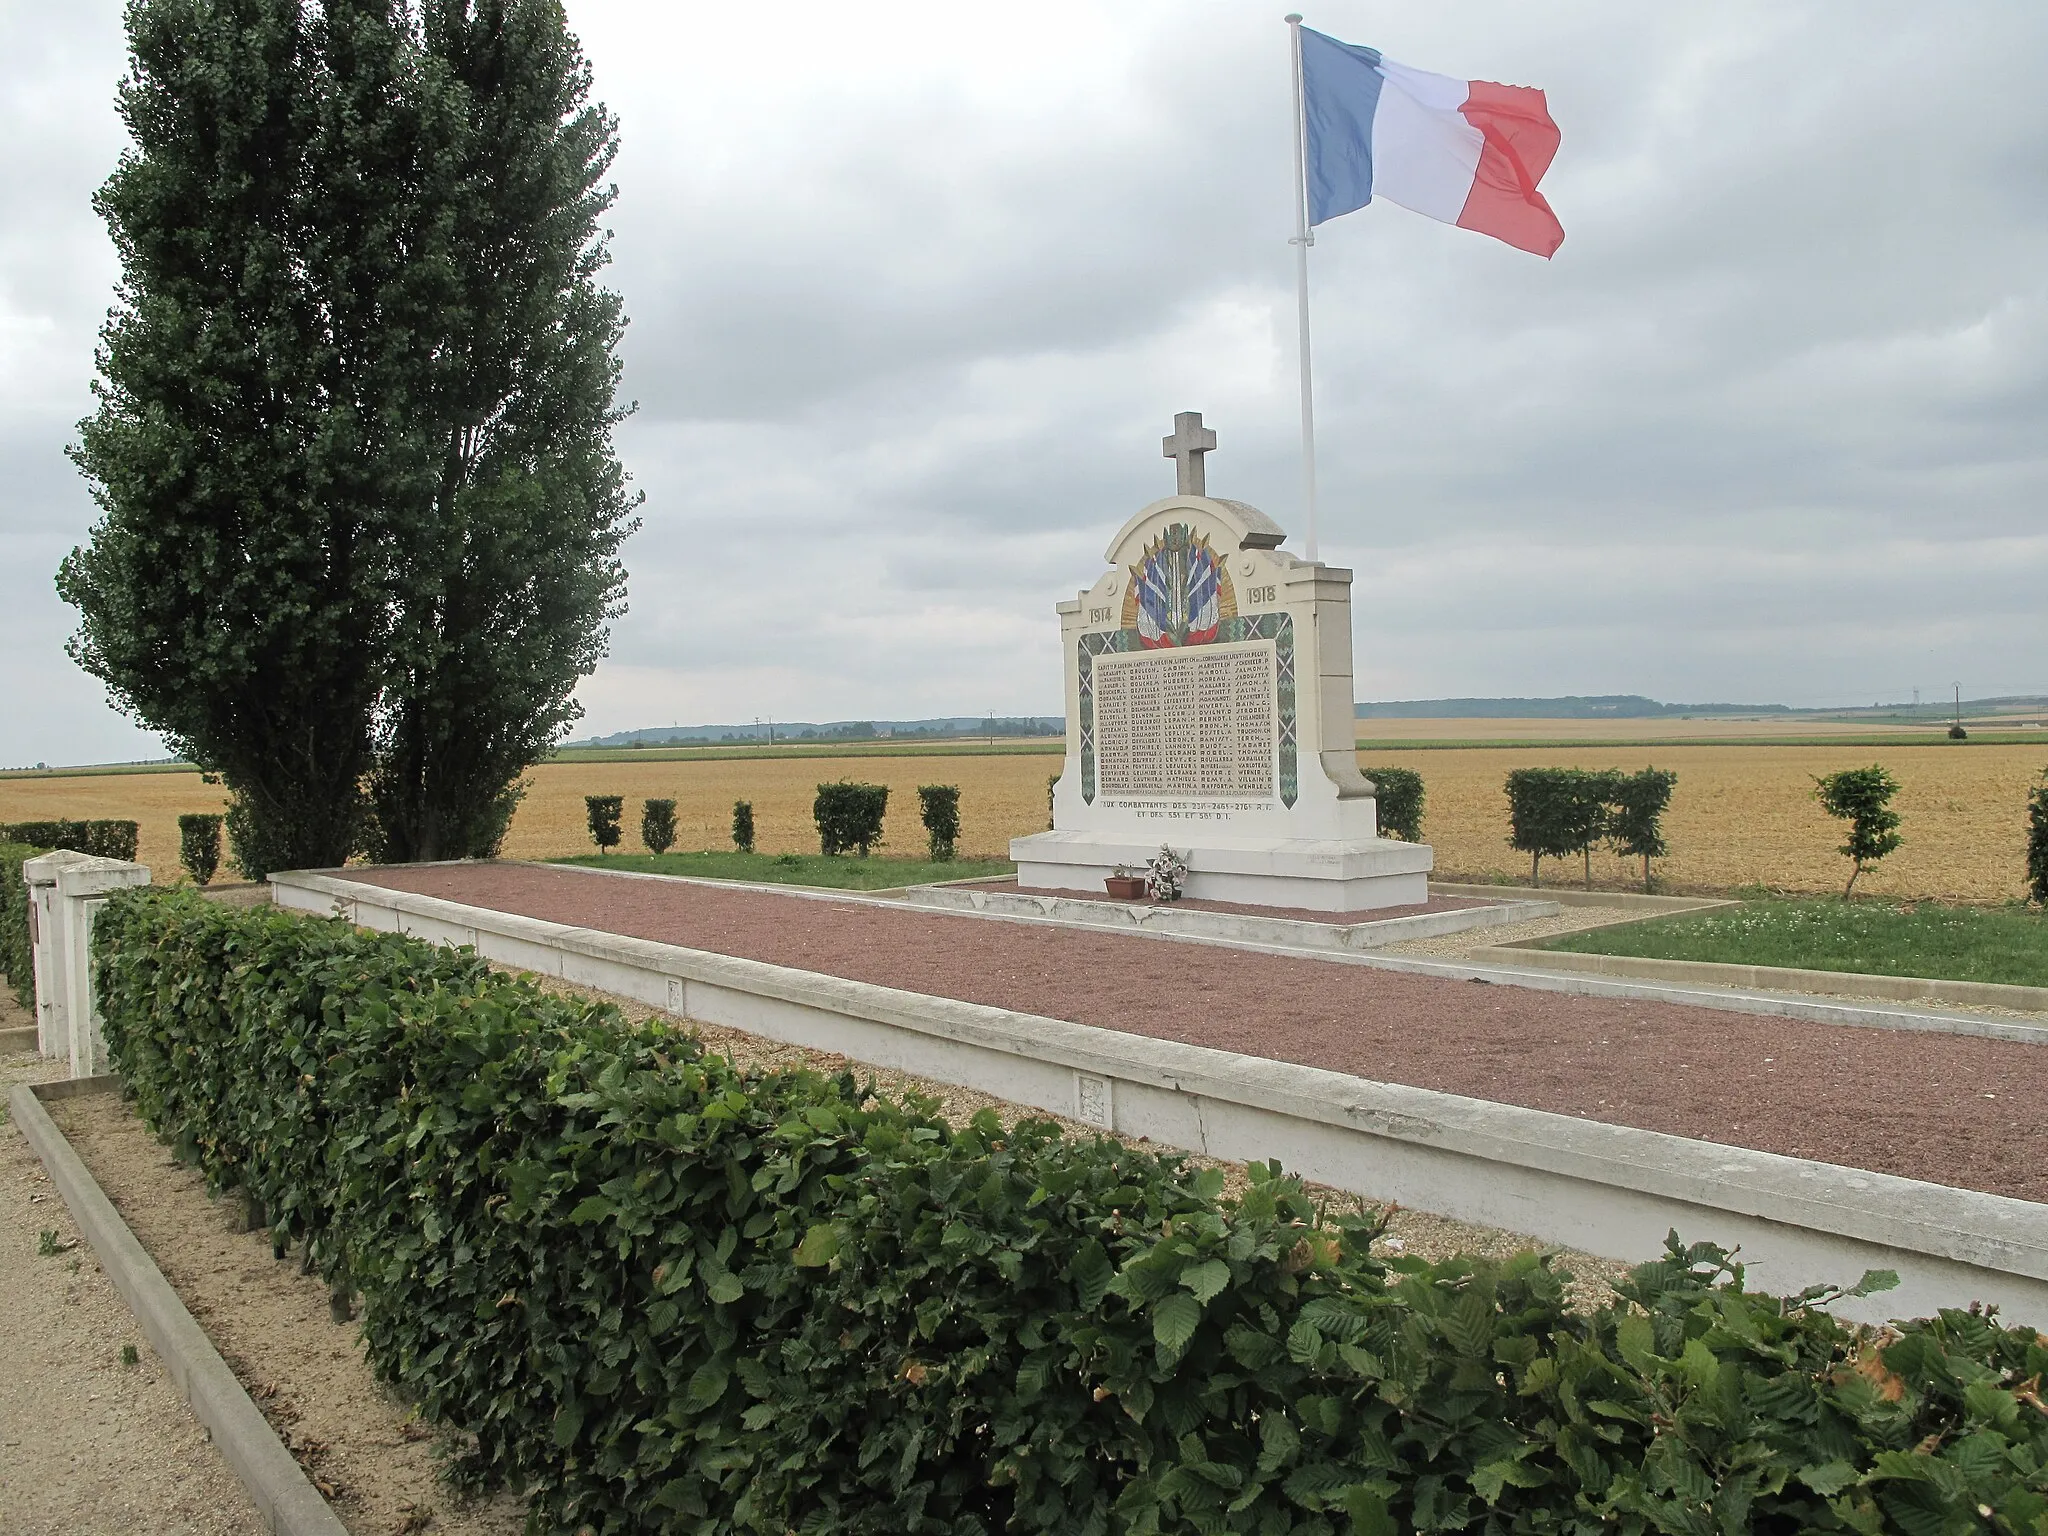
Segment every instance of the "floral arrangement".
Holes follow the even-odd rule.
[[[1169,902],[1180,899],[1183,895],[1188,871],[1186,861],[1168,845],[1162,844],[1158,853],[1149,860],[1146,869],[1146,881],[1149,894],[1154,901]]]

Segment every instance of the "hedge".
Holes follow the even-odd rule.
[[[1584,770],[1565,768],[1520,768],[1509,771],[1505,784],[1510,810],[1510,846],[1531,856],[1531,885],[1540,885],[1540,860],[1544,857],[1564,857],[1577,852],[1587,860],[1586,886],[1590,889],[1590,847],[1607,830],[1607,802],[1615,775],[1611,770]]]
[[[2028,826],[2025,861],[2025,873],[2029,896],[2034,903],[2048,905],[2048,770],[2044,770],[2040,783],[2029,789],[2027,802]]]
[[[203,887],[210,884],[218,870],[221,856],[223,815],[216,813],[185,813],[178,817],[181,863],[195,885]]]
[[[1848,1328],[1825,1313],[1826,1289],[1783,1301],[1747,1292],[1723,1253],[1700,1245],[1636,1270],[1616,1305],[1575,1314],[1547,1257],[1437,1263],[1376,1253],[1371,1219],[1324,1216],[1295,1182],[1257,1164],[1232,1198],[1221,1173],[1106,1139],[1064,1140],[1050,1122],[944,1124],[931,1102],[875,1098],[848,1076],[743,1071],[661,1022],[632,1029],[610,1008],[549,995],[466,954],[273,910],[224,908],[183,890],[116,893],[94,927],[110,1053],[143,1116],[225,1186],[240,1186],[327,1277],[361,1292],[368,1359],[430,1418],[465,1432],[462,1481],[527,1490],[536,1528],[594,1532],[1017,1533],[1304,1532],[1964,1531],[2048,1532],[2048,1338],[1972,1311],[1880,1332]]]
[[[814,821],[820,836],[821,853],[829,856],[857,850],[860,857],[868,858],[871,846],[881,843],[889,786],[842,781],[818,784],[814,805]]]
[[[649,798],[644,801],[641,825],[641,836],[643,843],[652,854],[659,855],[665,853],[674,843],[676,836],[675,800],[671,798]]]
[[[0,843],[28,844],[42,850],[68,850],[94,856],[130,861],[135,860],[140,824],[131,820],[45,820],[0,825]]]
[[[590,834],[602,855],[622,840],[621,819],[623,808],[623,797],[619,795],[594,795],[585,797],[587,826]]]
[[[1414,770],[1389,767],[1361,768],[1362,775],[1375,786],[1377,824],[1382,835],[1390,834],[1410,843],[1421,843],[1425,794],[1422,776]]]
[[[9,840],[0,842],[0,967],[21,1007],[33,1011],[35,1002],[27,892],[21,869],[22,862],[49,850]]]
[[[933,862],[949,862],[955,858],[956,845],[960,830],[959,805],[960,791],[957,785],[925,785],[918,788],[922,822],[927,832],[929,860]]]

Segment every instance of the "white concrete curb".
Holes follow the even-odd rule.
[[[1688,961],[1538,948],[1550,940],[1542,939],[1472,950],[1469,960],[1591,974],[1782,991],[1824,992],[1911,1002],[1920,1001],[1958,1006],[1991,1006],[2023,1012],[2048,1012],[2048,988],[2029,986],[1747,964]],[[2036,1027],[2036,1032],[2048,1039],[2048,1028]]]
[[[9,1098],[10,1111],[43,1164],[110,1279],[129,1306],[172,1379],[247,1490],[268,1527],[281,1536],[348,1536],[347,1530],[289,1452],[44,1109],[42,1099],[118,1090],[118,1079],[102,1075],[53,1084],[16,1086]]]
[[[361,926],[472,946],[483,956],[699,1019],[979,1090],[1178,1147],[1236,1161],[1279,1157],[1291,1170],[1338,1187],[1632,1262],[1656,1256],[1667,1229],[1743,1247],[1755,1288],[1789,1293],[1813,1283],[1854,1282],[1867,1267],[1899,1270],[1902,1289],[1839,1308],[1871,1320],[1993,1301],[2019,1319],[2048,1324],[2048,1205],[1595,1122],[916,993],[508,914],[312,872],[271,875],[279,907],[342,915]]]
[[[992,890],[955,886],[925,885],[908,887],[900,901],[905,905],[986,915],[1044,918],[1076,925],[1167,934],[1200,939],[1248,941],[1292,949],[1351,953],[1481,928],[1506,925],[1555,915],[1563,909],[1555,901],[1505,901],[1490,905],[1342,924],[1207,910],[1164,903],[1131,903],[1016,890]]]

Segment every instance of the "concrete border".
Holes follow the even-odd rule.
[[[1514,901],[1400,917],[1344,923],[1203,910],[1162,903],[1127,902],[1018,890],[969,889],[952,886],[928,885],[907,887],[900,901],[905,905],[947,911],[1049,919],[1073,925],[1174,934],[1193,938],[1235,940],[1313,951],[1359,952],[1395,944],[1556,915],[1562,908],[1553,901]]]
[[[292,1456],[44,1109],[44,1101],[119,1090],[118,1078],[98,1075],[54,1083],[18,1085],[10,1095],[10,1110],[100,1261],[183,1396],[251,1497],[270,1529],[282,1536],[348,1536],[346,1528]]]
[[[1816,1283],[1852,1281],[1867,1268],[1897,1269],[1902,1288],[1840,1309],[1870,1321],[1990,1301],[2019,1319],[2048,1324],[2048,1205],[1596,1122],[910,992],[510,914],[310,872],[270,876],[280,908],[339,915],[361,926],[473,947],[485,957],[702,1020],[991,1093],[1178,1147],[1236,1161],[1279,1157],[1296,1173],[1346,1189],[1631,1262],[1656,1256],[1668,1228],[1742,1247],[1755,1287],[1785,1293]]]
[[[34,1025],[12,1028],[0,1029],[0,1053],[36,1053],[39,1048],[39,1031]]]
[[[1574,973],[1664,980],[1696,984],[1855,995],[1898,1001],[1942,1003],[1957,1006],[1991,1006],[2022,1012],[2048,1013],[2048,988],[1838,971],[1726,963],[1698,962],[1541,949],[1547,938],[1474,949],[1466,957],[1475,962],[1535,966]]]
[[[1738,904],[1736,898],[1687,897],[1598,890],[1591,891],[1567,886],[1549,888],[1493,885],[1431,879],[1431,890],[1448,895],[1506,900],[1516,899],[1549,900],[1564,906],[1595,906],[1625,909],[1648,915],[1687,912]]]

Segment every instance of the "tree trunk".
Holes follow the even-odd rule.
[[[1540,854],[1532,854],[1532,869],[1531,882],[1533,888],[1540,888]]]
[[[1646,853],[1643,857],[1643,867],[1644,889],[1645,894],[1649,894],[1651,890],[1651,856]]]
[[[1590,865],[1590,843],[1582,848],[1584,876],[1584,888],[1590,892],[1591,888]]]
[[[1861,863],[1860,859],[1853,862],[1852,871],[1844,891],[1844,900],[1849,899],[1855,882],[1861,870]]]

